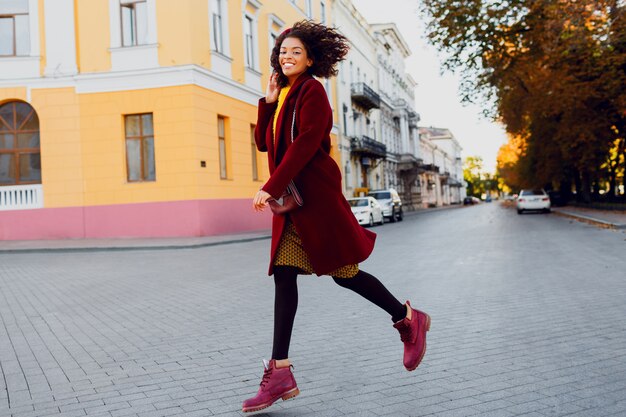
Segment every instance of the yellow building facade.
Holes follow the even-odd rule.
[[[269,73],[269,56],[275,38],[296,20],[311,19],[326,22],[330,11],[329,1],[253,0],[8,0],[0,3],[0,39],[12,40],[0,46],[0,239],[43,239],[48,238],[198,236],[269,228],[270,214],[253,213],[250,199],[268,178],[267,156],[256,151],[253,138],[258,98],[263,96]],[[333,83],[325,82],[333,104]]]

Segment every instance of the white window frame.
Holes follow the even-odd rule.
[[[268,25],[269,29],[268,38],[268,50],[271,55],[272,50],[274,46],[274,38],[277,38],[284,29],[286,24],[284,21],[274,14],[270,14],[268,18]],[[274,26],[278,26],[280,28],[279,31],[272,30]]]
[[[156,6],[156,0],[146,0],[147,10],[147,44],[132,46],[122,46],[121,0],[109,0],[110,32],[110,40],[111,66],[113,71],[119,71],[155,68],[159,67],[158,58]]]
[[[209,26],[211,29],[210,35],[211,41],[211,52],[218,53],[226,57],[230,57],[230,38],[229,33],[228,4],[227,0],[209,0]],[[221,19],[221,49],[218,47],[215,35],[214,15],[219,11]]]
[[[30,46],[28,55],[10,56],[4,56],[0,57],[0,80],[13,80],[25,78],[35,78],[40,76],[40,43],[39,20],[39,0],[28,0],[28,14]]]
[[[255,29],[254,19],[249,13],[244,13],[244,53],[245,57],[244,61],[247,68],[252,69],[256,69],[257,67],[256,63],[258,54],[257,47],[258,43],[256,38]]]
[[[244,52],[244,64],[246,68],[254,71],[259,72],[259,49],[258,26],[258,17],[262,4],[256,0],[242,0],[242,8],[243,12],[242,19],[242,23],[244,46],[243,50]],[[246,25],[250,24],[251,40],[250,45],[252,50],[248,51],[247,47],[246,32]],[[254,13],[248,12],[247,7],[249,5],[253,7]],[[247,54],[251,51],[252,57]],[[249,62],[250,58],[252,62]]]
[[[305,0],[305,13],[308,18],[311,19],[313,18],[313,11],[312,4],[312,0]]]
[[[320,1],[320,23],[324,24],[325,26],[326,22],[326,5],[325,1]]]
[[[112,49],[117,48],[127,48],[131,49],[136,48],[141,48],[147,46],[156,45],[157,41],[156,10],[156,0],[146,0],[147,10],[147,35],[146,44],[130,46],[123,46],[122,41],[121,0],[109,0],[110,20],[110,46]],[[124,0],[126,3],[128,0]]]
[[[149,20],[148,13],[148,4],[147,0],[120,0],[120,6],[119,10],[120,16],[121,44],[121,46],[126,47],[140,46],[148,44],[148,33],[146,33],[146,39],[140,43],[138,39],[138,28],[140,27],[137,20],[137,11],[136,4],[145,3],[146,11],[146,19]],[[130,30],[133,39],[131,44],[124,45],[124,23],[123,16],[125,8],[130,8],[132,11],[132,17],[133,19]],[[147,32],[149,32],[148,21],[145,22]]]
[[[245,84],[250,87],[261,92],[261,75],[259,61],[259,43],[258,20],[259,13],[262,5],[258,0],[242,0],[242,25],[244,44],[243,46],[245,74]],[[250,52],[246,46],[246,24],[250,27],[251,42],[250,43],[252,49]],[[254,11],[253,13],[249,12],[247,6],[251,6]],[[251,52],[252,56],[247,55]]]
[[[2,19],[12,21],[12,34],[11,53],[6,55],[0,55],[0,58],[7,58],[29,56],[30,54],[30,28],[29,15],[28,11],[22,12],[15,11],[4,14],[0,11],[0,19]],[[21,53],[21,51],[18,51],[18,38],[19,38],[17,29],[18,23],[18,15],[20,18],[25,17],[24,20],[27,26],[27,34],[28,38],[27,42],[25,42],[28,49],[25,53]]]

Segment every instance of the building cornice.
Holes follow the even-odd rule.
[[[0,87],[25,87],[29,89],[64,88],[75,88],[77,94],[83,94],[151,89],[188,85],[196,85],[253,105],[257,104],[259,98],[264,95],[261,91],[236,82],[231,79],[197,65],[185,65],[181,66],[140,70],[82,74],[72,76],[52,78],[45,77],[6,81],[0,81]]]

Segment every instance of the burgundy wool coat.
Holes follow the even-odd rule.
[[[293,84],[278,115],[275,146],[272,124],[277,103],[266,104],[264,97],[259,100],[258,117],[255,133],[255,141],[260,152],[268,152],[270,178],[262,189],[276,198],[282,195],[292,178],[304,201],[304,205],[289,214],[317,275],[325,275],[340,267],[361,262],[368,258],[373,249],[376,235],[360,226],[342,192],[340,169],[330,155],[331,140],[329,135],[333,125],[332,112],[324,87],[309,74],[303,73]],[[286,215],[273,215],[269,275],[273,275],[273,265],[285,224]],[[296,110],[296,121],[293,144],[291,142],[291,126],[297,95],[300,90],[301,97]]]

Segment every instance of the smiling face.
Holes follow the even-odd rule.
[[[288,78],[290,86],[291,84],[314,63],[308,56],[305,46],[299,38],[293,37],[287,37],[282,42],[279,55],[279,61],[283,74]]]

